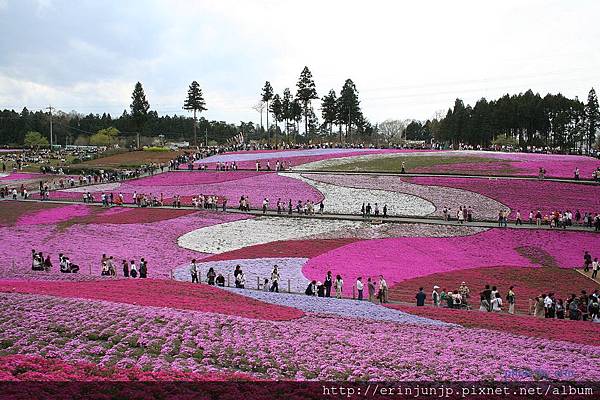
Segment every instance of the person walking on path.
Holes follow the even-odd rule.
[[[374,301],[375,293],[375,284],[372,280],[369,276],[367,284],[368,288],[369,302],[373,302]]]
[[[343,282],[342,276],[338,274],[336,277],[334,284],[334,286],[336,294],[336,298],[340,299],[342,298]]]
[[[326,277],[324,281],[325,293],[325,297],[331,297],[331,289],[333,285],[332,272],[330,271],[328,271]]]
[[[592,258],[588,251],[585,251],[584,254],[584,272],[588,272],[592,263]]]
[[[215,284],[216,273],[215,272],[213,268],[214,267],[210,267],[207,273],[207,281],[208,285],[210,285],[214,286]]]
[[[415,297],[416,299],[416,305],[419,306],[423,306],[425,305],[426,295],[424,292],[422,287],[421,287]]]
[[[198,267],[196,261],[196,259],[192,259],[191,266],[190,265],[191,281],[193,283],[198,283]]]
[[[271,275],[271,282],[272,282],[270,291],[273,292],[279,292],[279,284],[280,276],[277,265],[274,265]]]
[[[362,281],[362,277],[358,277],[356,282],[356,286],[358,294],[358,299],[359,301],[363,300],[363,293],[364,285]]]
[[[509,306],[508,311],[509,314],[514,314],[515,310],[515,303],[516,297],[514,291],[514,286],[510,286],[506,299]]]
[[[432,295],[432,300],[433,306],[438,307],[439,307],[440,303],[440,296],[437,290],[439,289],[439,286],[435,285],[433,288]]]
[[[147,278],[147,261],[143,258],[142,257],[140,261],[140,265],[139,274],[140,278]]]
[[[122,262],[122,266],[123,272],[124,277],[129,277],[129,264],[125,258]]]
[[[600,264],[597,257],[596,257],[592,263],[592,273],[591,277],[592,279],[596,279],[600,268]]]
[[[380,303],[387,303],[388,301],[388,287],[383,275],[380,275],[379,284]]]

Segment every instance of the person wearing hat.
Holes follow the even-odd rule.
[[[464,307],[469,308],[468,304],[468,300],[470,296],[470,290],[469,288],[464,281],[463,281],[460,286],[458,291],[461,296],[461,302]]]
[[[432,298],[433,306],[438,307],[439,307],[440,303],[440,296],[438,292],[439,286],[435,285],[436,286],[433,286]]]

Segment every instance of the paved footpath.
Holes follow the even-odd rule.
[[[479,221],[467,222],[460,224],[456,221],[446,221],[440,218],[432,217],[412,217],[390,216],[386,218],[372,216],[369,218],[364,218],[360,215],[342,214],[316,213],[312,215],[299,214],[295,212],[291,215],[286,212],[279,214],[274,210],[269,210],[265,213],[260,210],[241,211],[236,208],[226,208],[227,213],[244,214],[258,216],[285,218],[294,218],[336,220],[361,221],[370,222],[373,224],[388,223],[403,223],[420,224],[462,226],[486,228],[499,228],[498,223],[489,221]],[[556,228],[552,228],[548,225],[544,225],[538,226],[534,224],[530,224],[516,225],[512,222],[502,229],[530,229],[564,231],[594,232],[594,228],[589,228],[581,226],[571,226],[566,229]],[[87,204],[79,201],[59,200],[42,200],[36,199],[20,200],[19,198],[18,202],[38,202],[58,204]],[[183,206],[177,209],[207,211],[209,210],[195,208],[190,206]],[[147,207],[157,209],[175,209],[171,206],[162,206],[160,207]],[[137,208],[134,204],[125,204],[120,207]],[[222,208],[217,209],[210,212],[222,213]],[[102,205],[98,202],[90,204],[99,207]],[[14,200],[5,199],[1,201],[9,202]]]

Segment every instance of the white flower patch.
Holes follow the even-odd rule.
[[[10,175],[9,173],[0,173],[0,178],[2,178],[6,177]]]
[[[397,153],[389,153],[367,154],[360,155],[341,158],[333,158],[316,161],[303,164],[293,167],[292,170],[316,170],[327,169],[351,163],[367,161],[377,158],[377,159],[403,157],[441,155],[448,156],[447,152],[401,152]]]
[[[269,280],[269,287],[271,283],[271,273],[274,265],[277,265],[280,276],[279,286],[281,291],[287,291],[289,282],[289,287],[292,292],[298,292],[302,293],[308,285],[309,281],[302,273],[302,268],[308,259],[306,258],[260,258],[256,259],[242,259],[218,261],[201,262],[198,264],[199,272],[199,277],[203,283],[207,282],[207,273],[209,268],[213,268],[216,274],[222,274],[226,279],[229,275],[231,287],[234,283],[233,273],[236,265],[240,265],[246,276],[246,288],[257,289],[259,282],[261,289],[265,278]],[[185,265],[174,270],[174,279],[182,281],[191,281],[190,265]]]
[[[113,191],[117,189],[122,185],[118,182],[113,183],[109,183],[87,186],[83,186],[77,187],[61,190],[63,192],[86,193],[89,192],[108,192]]]
[[[298,174],[292,173],[280,173],[280,175],[301,180],[319,190],[324,196],[325,212],[339,214],[349,214],[360,215],[362,204],[366,204],[370,203],[374,210],[374,203],[378,203],[381,215],[384,204],[387,204],[387,214],[391,216],[425,216],[434,213],[436,209],[432,203],[422,198],[407,194],[378,189],[364,189],[341,186],[315,181]]]
[[[495,200],[478,193],[456,188],[440,186],[431,186],[409,183],[396,176],[383,175],[341,174],[311,174],[310,178],[316,181],[335,185],[368,189],[376,189],[384,186],[388,191],[409,194],[423,198],[436,205],[435,216],[443,217],[443,207],[448,208],[453,217],[460,206],[472,206],[475,219],[482,219],[495,220],[499,209],[507,209],[507,206]]]
[[[331,220],[304,218],[261,217],[249,219],[215,225],[198,229],[183,235],[177,240],[180,247],[204,253],[218,254],[255,245],[273,242],[309,238],[317,235],[342,229],[350,229],[360,227],[364,224],[357,221]]]

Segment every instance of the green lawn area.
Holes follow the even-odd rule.
[[[323,167],[318,169],[332,171],[354,171],[377,172],[400,172],[402,167],[402,162],[404,162],[406,172],[418,172],[418,168],[432,168],[444,166],[443,171],[461,173],[470,172],[464,166],[464,164],[489,164],[490,168],[494,165],[501,163],[505,165],[505,168],[496,171],[500,173],[511,173],[510,163],[506,161],[488,157],[450,156],[446,157],[442,156],[397,156],[395,157],[374,157],[367,160],[348,161],[342,164],[329,167]],[[461,164],[461,167],[457,166],[457,171],[452,171],[451,164]],[[481,165],[478,169],[480,171]]]

